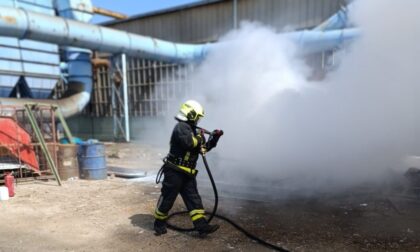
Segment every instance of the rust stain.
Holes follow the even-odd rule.
[[[6,23],[12,24],[16,24],[17,22],[16,18],[11,16],[0,16],[0,19],[4,20]]]

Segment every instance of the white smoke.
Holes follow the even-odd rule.
[[[377,182],[391,170],[402,171],[401,161],[406,155],[419,154],[420,146],[417,137],[420,133],[420,84],[420,72],[417,62],[420,55],[420,26],[417,21],[420,2],[415,0],[398,1],[364,0],[355,3],[352,16],[354,22],[363,32],[362,38],[352,44],[351,48],[343,55],[339,68],[327,75],[326,79],[320,82],[307,82],[310,72],[303,60],[295,57],[297,48],[269,28],[256,24],[243,24],[239,30],[231,32],[222,39],[224,43],[210,54],[198,68],[192,79],[195,87],[195,98],[204,104],[207,115],[202,124],[211,128],[222,128],[226,131],[212,157],[219,157],[214,164],[216,176],[227,182],[252,185],[260,182],[274,184],[292,190],[304,190],[327,189],[333,185],[346,186],[368,181]]]

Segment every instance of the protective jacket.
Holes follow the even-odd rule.
[[[196,170],[195,170],[200,151],[201,146],[203,143],[203,137],[199,134],[197,134],[197,131],[194,126],[186,122],[179,121],[174,128],[171,138],[170,143],[170,149],[166,161],[170,167],[177,169],[173,165],[177,166],[179,170],[187,173],[191,175],[196,175]]]

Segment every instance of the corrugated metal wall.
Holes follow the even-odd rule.
[[[232,29],[234,24],[233,7],[234,0],[224,0],[195,4],[182,8],[135,17],[128,20],[109,23],[107,26],[135,33],[177,42],[196,43],[215,41]],[[158,116],[165,113],[170,103],[174,98],[174,93],[170,90],[189,90],[181,86],[189,87],[188,74],[191,70],[183,70],[182,66],[148,60],[132,59],[128,62],[128,79],[129,111],[132,116]],[[237,0],[237,16],[238,24],[242,21],[256,21],[273,27],[280,32],[286,29],[307,29],[316,26],[336,12],[346,0]],[[91,102],[85,113],[92,116],[102,116],[107,117],[112,116],[111,99],[111,85],[109,80],[108,73],[105,69],[98,69]],[[315,56],[311,58],[312,64],[321,64],[321,57]]]
[[[189,8],[175,11],[136,18],[109,24],[108,26],[119,29],[131,32],[177,42],[203,42],[214,41],[226,33],[233,28],[233,0],[225,0],[223,1],[215,1],[211,4],[194,6]],[[314,27],[333,14],[339,9],[340,5],[345,4],[346,0],[237,0],[237,13],[238,23],[242,21],[256,21],[273,27],[280,31],[288,27],[295,29],[302,29]]]

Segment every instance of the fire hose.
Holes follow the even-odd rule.
[[[212,212],[209,216],[208,220],[209,224],[214,217],[215,217],[225,221],[241,232],[249,238],[254,241],[268,248],[278,251],[286,252],[289,251],[281,247],[268,242],[253,234],[248,231],[242,227],[234,221],[227,217],[219,214],[217,214],[218,204],[219,197],[216,185],[210,169],[207,161],[205,153],[201,152],[202,159],[204,164],[213,189],[215,199],[213,208]],[[167,227],[173,230],[181,232],[191,232],[195,230],[194,228],[185,228],[174,225],[167,222]],[[180,211],[169,214],[167,220],[177,215],[181,215],[189,213],[188,211]],[[201,130],[206,134],[210,134],[210,132],[202,128],[196,127]]]

